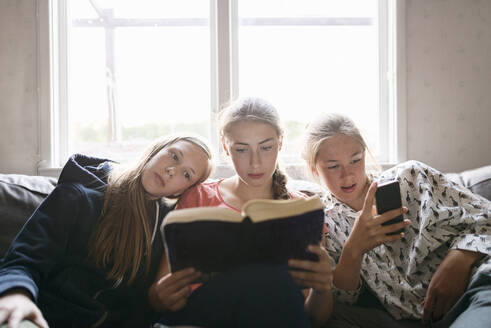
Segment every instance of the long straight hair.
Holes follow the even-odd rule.
[[[208,179],[212,169],[210,149],[204,142],[195,137],[187,137],[178,136],[158,140],[149,147],[137,163],[128,169],[114,169],[109,173],[107,186],[101,217],[91,237],[91,242],[89,248],[89,260],[98,267],[107,269],[107,278],[114,281],[116,286],[127,280],[128,285],[134,280],[143,264],[145,274],[149,272],[152,247],[152,227],[155,201],[151,199],[144,189],[142,182],[142,174],[146,165],[159,151],[180,141],[190,142],[198,146],[208,157],[207,168],[198,183]]]

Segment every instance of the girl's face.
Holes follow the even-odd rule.
[[[260,187],[270,182],[275,169],[279,150],[281,149],[282,139],[270,124],[258,122],[245,121],[232,124],[229,132],[222,142],[225,152],[230,155],[236,172],[242,181],[246,184],[253,187]]]
[[[365,171],[365,152],[359,142],[352,137],[342,134],[340,134],[328,139],[322,143],[317,154],[314,171],[329,190],[341,201],[347,204],[355,210],[361,210],[363,205],[367,188],[367,177]]]
[[[198,146],[190,142],[181,140],[160,150],[144,167],[142,177],[142,183],[146,192],[151,195],[152,200],[168,196],[173,196],[182,194],[185,190],[195,184],[205,173],[209,161],[205,152]]]

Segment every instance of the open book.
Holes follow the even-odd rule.
[[[259,262],[286,264],[289,258],[318,260],[317,255],[307,251],[307,245],[312,244],[320,244],[322,236],[324,223],[323,204],[318,196],[307,198],[301,198],[289,200],[253,200],[246,203],[243,207],[242,213],[227,208],[211,207],[202,207],[183,209],[171,211],[166,217],[161,227],[161,231],[171,272],[175,272],[188,267],[193,267],[206,275],[229,270],[241,265]]]

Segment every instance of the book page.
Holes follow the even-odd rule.
[[[252,200],[246,203],[243,208],[242,213],[243,216],[249,216],[253,222],[258,222],[270,219],[294,216],[295,215],[299,215],[314,210],[323,208],[324,206],[322,202],[318,196],[313,196],[308,198],[301,198],[286,200],[269,200],[265,199],[261,200]]]
[[[176,210],[172,211],[167,215],[163,224],[178,223],[190,222],[197,221],[217,221],[240,222],[244,219],[241,214],[231,209],[219,207],[198,207],[194,208],[189,208]]]

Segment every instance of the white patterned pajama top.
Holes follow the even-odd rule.
[[[461,249],[487,254],[473,270],[491,270],[491,202],[448,180],[445,175],[422,163],[410,160],[384,172],[373,179],[380,182],[397,179],[400,184],[402,204],[408,208],[408,212],[404,214],[404,218],[411,220],[411,225],[405,228],[405,236],[399,241],[380,245],[364,255],[361,268],[362,286],[356,291],[345,291],[335,288],[334,295],[339,302],[355,303],[362,289],[368,287],[378,298],[387,310],[397,319],[408,318],[421,319],[423,308],[421,304],[424,298],[432,276],[450,249]],[[350,233],[358,214],[351,207],[337,200],[335,196],[328,192],[324,199],[326,205],[325,214],[325,221],[329,231],[326,242],[327,249],[337,263],[343,246]]]

